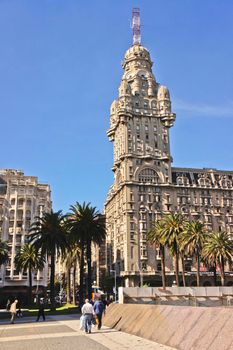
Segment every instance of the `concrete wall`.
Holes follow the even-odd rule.
[[[226,308],[212,307],[208,308],[200,307],[196,308],[185,307],[181,306],[153,305],[119,304],[112,304],[109,307],[104,318],[104,324],[109,327],[142,337],[159,343],[173,347],[180,350],[228,350],[233,349],[233,334],[232,330],[233,320],[233,312],[232,308]]]

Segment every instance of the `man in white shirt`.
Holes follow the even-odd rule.
[[[84,316],[84,320],[85,332],[87,333],[91,333],[91,326],[92,320],[94,313],[94,309],[92,305],[91,304],[87,298],[85,301],[85,303],[82,307],[81,312],[82,310],[82,315]]]

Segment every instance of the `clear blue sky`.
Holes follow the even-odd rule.
[[[89,1],[67,0],[0,0],[0,113],[1,147],[0,168],[18,168],[24,170],[25,174],[38,176],[40,181],[51,184],[54,209],[68,211],[69,205],[79,201],[89,201],[101,211],[107,191],[113,180],[111,169],[112,163],[112,145],[108,140],[106,134],[109,124],[109,106],[116,97],[122,73],[121,62],[125,51],[132,43],[130,24],[132,7],[139,6],[141,10],[142,32],[142,44],[150,50],[154,65],[154,73],[158,82],[169,87],[173,103],[173,109],[177,114],[177,120],[171,131],[171,150],[174,160],[173,166],[194,167],[213,167],[221,169],[233,169],[232,135],[233,125],[233,0],[147,0],[141,1],[119,0],[95,0]]]

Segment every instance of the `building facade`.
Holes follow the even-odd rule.
[[[19,170],[3,169],[0,172],[0,238],[4,241],[8,241],[10,247],[8,264],[0,267],[0,293],[8,294],[25,293],[26,289],[29,285],[28,274],[16,270],[14,264],[14,257],[20,250],[23,244],[27,242],[28,235],[30,226],[36,216],[42,216],[43,213],[51,211],[51,195],[49,185],[38,183],[38,178],[34,176],[25,176],[23,172]],[[48,270],[46,266],[43,271],[36,273],[33,277],[33,286],[38,288],[47,286],[48,274]]]
[[[119,89],[119,96],[112,104],[110,110],[110,127],[107,134],[114,147],[114,161],[113,166],[114,182],[108,193],[105,205],[107,240],[106,266],[108,270],[115,269],[124,286],[137,286],[142,278],[155,281],[156,273],[159,279],[161,267],[159,251],[155,252],[155,248],[148,244],[146,234],[154,221],[160,218],[162,214],[172,212],[182,212],[187,219],[192,220],[198,219],[205,222],[207,230],[216,231],[223,230],[233,234],[233,172],[210,169],[173,168],[169,138],[169,129],[173,126],[176,116],[172,111],[169,90],[164,86],[158,83],[152,71],[152,61],[148,50],[137,42],[126,51],[122,66],[124,70]],[[167,273],[173,275],[174,270],[171,258],[167,254],[166,263]],[[190,274],[196,269],[188,259],[185,265]],[[201,283],[205,282],[204,276]],[[205,279],[208,280],[208,272]]]

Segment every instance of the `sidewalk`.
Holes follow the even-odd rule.
[[[82,350],[88,348],[88,350],[113,350],[126,349],[131,350],[135,349],[142,350],[169,350],[173,349],[139,337],[104,327],[99,331],[94,327],[91,334],[87,334],[79,329],[79,315],[60,315],[58,316],[51,316],[47,317],[46,321],[35,322],[35,318],[28,317],[24,319],[16,320],[16,323],[12,325],[4,320],[0,321],[0,344],[1,350],[56,350],[62,350],[69,349]]]

